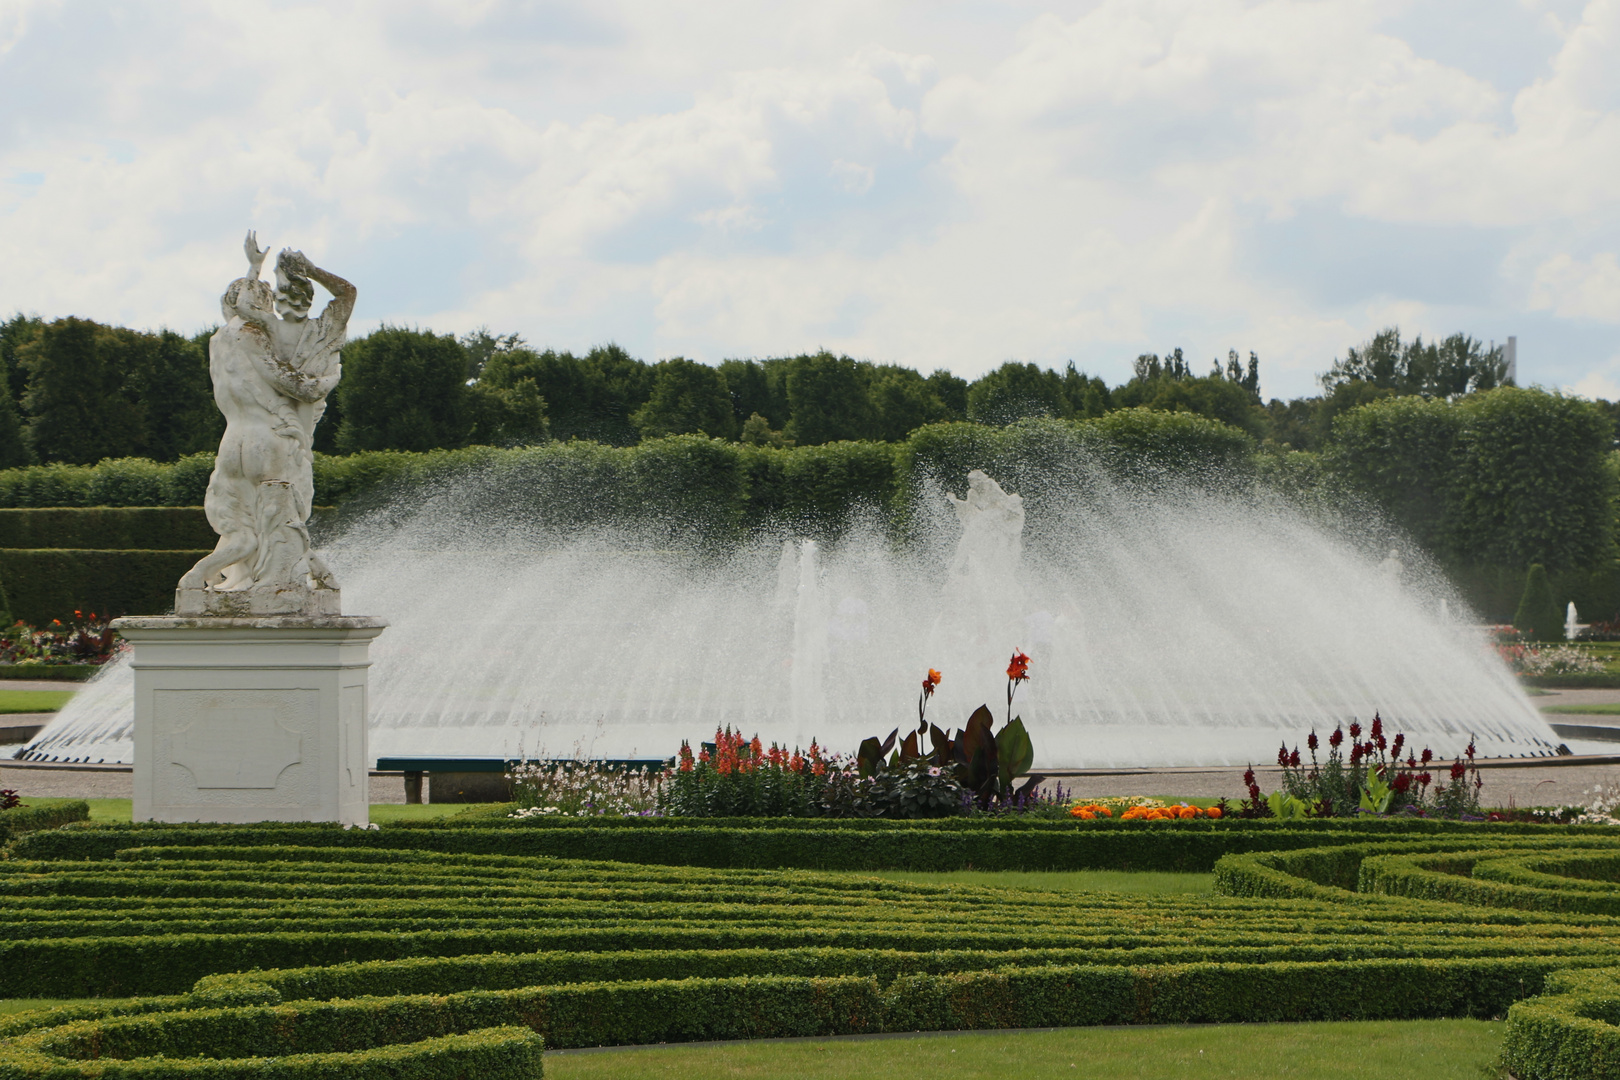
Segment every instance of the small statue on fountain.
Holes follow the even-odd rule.
[[[284,250],[277,256],[275,292],[258,276],[269,249],[257,248],[255,232],[248,232],[244,246],[250,273],[232,282],[221,299],[225,324],[209,340],[210,368],[216,402],[227,423],[204,500],[208,521],[220,537],[217,547],[180,579],[175,614],[187,616],[340,615],[340,592],[335,578],[310,546],[307,524],[313,501],[312,448],[314,430],[341,375],[339,354],[357,295],[353,284],[311,263],[301,252]],[[317,318],[309,318],[314,282],[323,286],[334,297]]]

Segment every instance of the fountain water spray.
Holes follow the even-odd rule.
[[[945,673],[929,714],[952,726],[1004,693],[1006,657],[1016,646],[1032,656],[1031,679],[1018,699],[1042,768],[1241,764],[1270,760],[1279,744],[1379,711],[1389,725],[1449,756],[1474,736],[1483,756],[1550,755],[1559,743],[1441,575],[1411,551],[1403,561],[1344,538],[1351,532],[1241,484],[1225,491],[1116,482],[1096,473],[1083,485],[1057,481],[1037,493],[1026,530],[1024,502],[979,473],[960,500],[923,481],[902,543],[886,523],[867,519],[818,541],[766,531],[723,551],[630,526],[569,531],[549,526],[532,500],[515,504],[501,476],[468,477],[357,517],[325,544],[350,596],[393,626],[373,648],[371,752],[381,757],[500,756],[574,751],[609,759],[664,757],[726,725],[766,739],[851,753],[865,736],[909,723],[917,681],[931,666]],[[34,760],[128,761],[130,674],[122,662],[102,673],[25,751]]]

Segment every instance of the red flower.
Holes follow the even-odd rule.
[[[1016,649],[1011,657],[1007,671],[1008,678],[1014,682],[1028,681],[1028,669],[1031,658]]]
[[[1350,764],[1355,765],[1359,763],[1362,757],[1362,746],[1359,742],[1352,744],[1349,757]]]
[[[925,696],[931,696],[936,688],[942,680],[942,676],[939,671],[930,668],[922,683],[922,690]]]
[[[1358,739],[1361,733],[1361,728],[1358,722],[1353,721],[1349,727],[1349,735],[1354,739]]]
[[[1318,749],[1319,743],[1314,728],[1310,733],[1307,740],[1307,748],[1313,753]]]
[[[1424,748],[1421,752],[1420,756],[1420,760],[1425,766],[1433,760],[1433,754],[1428,748]]]
[[[1372,740],[1376,743],[1382,736],[1382,724],[1380,715],[1376,712],[1371,724],[1369,734]]]
[[[1465,755],[1471,762],[1475,756],[1476,750],[1473,738],[1471,735],[1470,741],[1465,750]]]
[[[1296,746],[1289,756],[1288,763],[1290,767],[1298,768],[1301,764],[1301,756]]]
[[[1246,786],[1253,786],[1257,781],[1252,766],[1248,768],[1243,776],[1243,781]]]
[[[1427,787],[1432,781],[1432,775],[1426,771],[1419,774],[1416,779],[1420,786]]]
[[[1411,784],[1411,776],[1406,773],[1401,773],[1396,776],[1392,782],[1392,786],[1394,790],[1401,793],[1405,793],[1409,788]]]
[[[1289,763],[1289,754],[1285,742],[1279,749],[1277,758],[1279,766],[1283,767],[1287,767]]]
[[[1342,744],[1344,736],[1342,729],[1336,725],[1335,731],[1329,736],[1329,744],[1331,748],[1336,749]]]
[[[1398,760],[1401,751],[1404,745],[1405,738],[1403,733],[1398,733],[1395,738],[1391,746],[1391,756]]]
[[[1450,769],[1450,778],[1454,781],[1462,779],[1466,773],[1466,767],[1460,759],[1456,759]]]

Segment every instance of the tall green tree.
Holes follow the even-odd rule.
[[[616,445],[634,445],[642,436],[630,417],[651,395],[653,374],[650,366],[632,357],[617,345],[598,346],[582,357],[551,350],[537,352],[521,344],[492,352],[478,373],[478,386],[509,391],[528,378],[545,402],[551,437],[562,440],[580,438]]]
[[[21,362],[19,351],[24,345],[38,337],[43,327],[42,319],[23,315],[19,313],[0,323],[0,379],[0,391],[5,391],[20,409],[27,381],[27,373]]]
[[[926,424],[960,419],[937,394],[935,385],[913,368],[891,365],[884,365],[871,368],[868,394],[872,421],[870,437],[883,441],[894,442],[905,439],[911,432]]]
[[[786,391],[792,416],[784,432],[799,445],[817,445],[835,441],[868,438],[872,426],[871,405],[863,372],[854,359],[823,352],[793,358],[786,368]]]
[[[26,438],[23,422],[17,403],[7,394],[0,394],[0,469],[16,467],[33,463],[34,456]]]
[[[467,381],[467,356],[461,344],[453,336],[385,326],[369,335],[345,344],[342,354],[343,376],[337,391],[343,419],[336,440],[339,453],[391,449],[414,451],[464,446],[471,434],[475,417]]]
[[[633,413],[632,420],[645,438],[683,434],[702,434],[719,438],[734,438],[739,430],[725,376],[715,368],[680,357],[663,360],[655,366],[650,397]]]
[[[970,384],[967,395],[967,412],[969,419],[984,423],[1004,425],[1023,419],[1046,417],[1067,419],[1075,414],[1065,392],[1064,378],[1056,372],[1031,363],[1023,364],[1009,361]]]
[[[154,460],[171,461],[188,454],[216,449],[223,431],[224,419],[213,399],[206,341],[164,330],[156,334],[141,334],[120,328],[111,332],[117,340],[117,355],[124,372],[123,397],[137,403],[144,427],[139,453]]]
[[[1323,388],[1330,392],[1343,383],[1358,381],[1406,395],[1452,398],[1505,385],[1507,365],[1502,347],[1485,348],[1481,342],[1458,332],[1438,342],[1425,343],[1420,335],[1403,344],[1399,327],[1388,327],[1359,347],[1353,347],[1321,377]]]
[[[788,417],[787,403],[779,379],[776,386],[778,393],[773,396],[771,381],[763,364],[754,360],[729,359],[719,364],[719,371],[725,380],[732,403],[734,417],[740,427],[756,414],[769,426],[779,430],[786,424]]]
[[[38,335],[19,349],[19,359],[29,378],[23,402],[28,418],[29,441],[41,460],[88,465],[109,457],[133,456],[141,451],[145,432],[144,413],[124,393],[124,370],[119,366],[114,334],[93,321],[69,317],[46,323]]]

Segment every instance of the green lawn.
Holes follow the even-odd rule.
[[[51,712],[61,709],[74,695],[74,691],[45,691],[0,689],[0,714]]]
[[[892,870],[851,873],[851,877],[873,877],[929,884],[950,883],[1045,891],[1104,891],[1128,893],[1173,894],[1206,894],[1212,891],[1213,873],[1193,873],[1098,871],[995,872],[969,870],[938,872]]]
[[[1540,707],[1540,711],[1551,714],[1572,715],[1620,715],[1620,703],[1597,703],[1591,704],[1549,705]]]
[[[1457,1080],[1479,1080],[1500,1075],[1492,1066],[1499,1052],[1504,1024],[1499,1022],[1450,1020],[1117,1028],[1091,1028],[870,1039],[801,1040],[549,1054],[544,1062],[547,1080],[643,1080],[701,1077],[731,1080],[961,1080],[1008,1076],[1074,1077],[1078,1080],[1196,1080],[1210,1078],[1314,1080],[1360,1080],[1368,1076]]]

